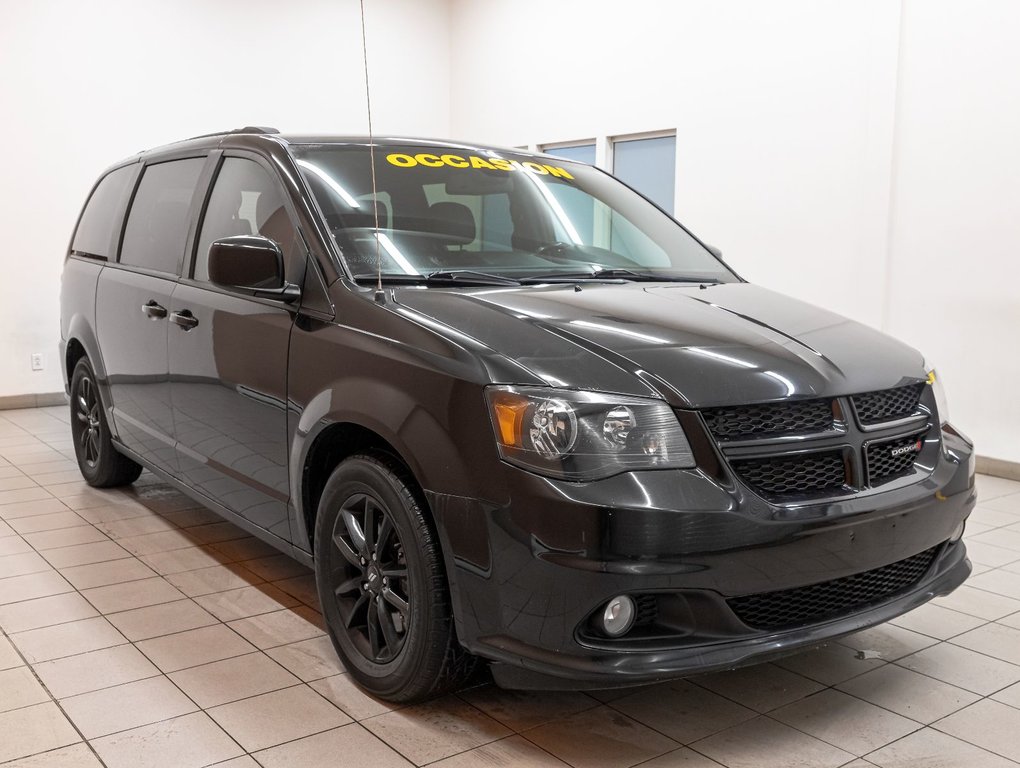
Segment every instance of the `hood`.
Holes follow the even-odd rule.
[[[701,287],[697,284],[585,283],[577,290],[573,284],[468,290],[398,289],[394,296],[399,303],[471,337],[531,372],[539,380],[550,385],[633,394],[659,394],[676,405],[697,407],[851,394],[893,387],[923,378],[923,359],[916,350],[871,328],[828,311],[751,284],[735,283]]]

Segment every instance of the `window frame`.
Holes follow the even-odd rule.
[[[126,222],[127,215],[142,166],[138,160],[116,165],[103,172],[92,186],[76,220],[67,248],[66,257],[106,263],[116,263],[119,257],[119,249],[123,228]],[[111,175],[125,169],[131,169],[132,176],[128,179],[122,199],[118,204],[110,234],[110,254],[106,256],[75,250],[73,246],[85,214],[100,184]]]
[[[678,181],[679,177],[678,170],[679,155],[677,151],[678,145],[678,135],[676,129],[664,129],[658,130],[609,136],[606,140],[605,170],[620,181],[633,189],[631,185],[616,176],[616,144],[631,141],[637,141],[661,138],[674,138],[673,190],[674,210],[667,210],[643,192],[635,189],[640,194],[667,214],[672,218],[676,219],[675,209],[679,196]]]

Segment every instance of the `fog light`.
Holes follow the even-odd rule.
[[[954,543],[960,540],[964,534],[965,528],[965,521],[961,522],[953,532],[949,540],[950,543]]]
[[[620,637],[629,631],[633,626],[636,614],[636,609],[634,601],[630,596],[622,595],[609,600],[603,611],[601,619],[601,629],[608,637]]]

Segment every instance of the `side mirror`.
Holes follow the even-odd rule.
[[[256,295],[279,298],[289,302],[301,295],[298,287],[284,281],[283,253],[275,242],[262,236],[238,235],[214,241],[210,247],[208,257],[208,271],[210,280],[217,285],[254,291]]]
[[[709,244],[705,244],[705,246],[709,252],[713,254],[717,258],[722,258],[722,251],[717,247]]]

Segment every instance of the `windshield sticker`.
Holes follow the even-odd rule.
[[[549,175],[570,180],[574,178],[568,171],[561,167],[529,161],[522,162],[500,158],[472,156],[466,157],[454,154],[443,154],[421,153],[413,155],[401,153],[389,153],[386,158],[389,163],[400,168],[411,168],[418,165],[434,168],[446,166],[456,168],[468,168],[509,171],[523,171],[538,175]]]

